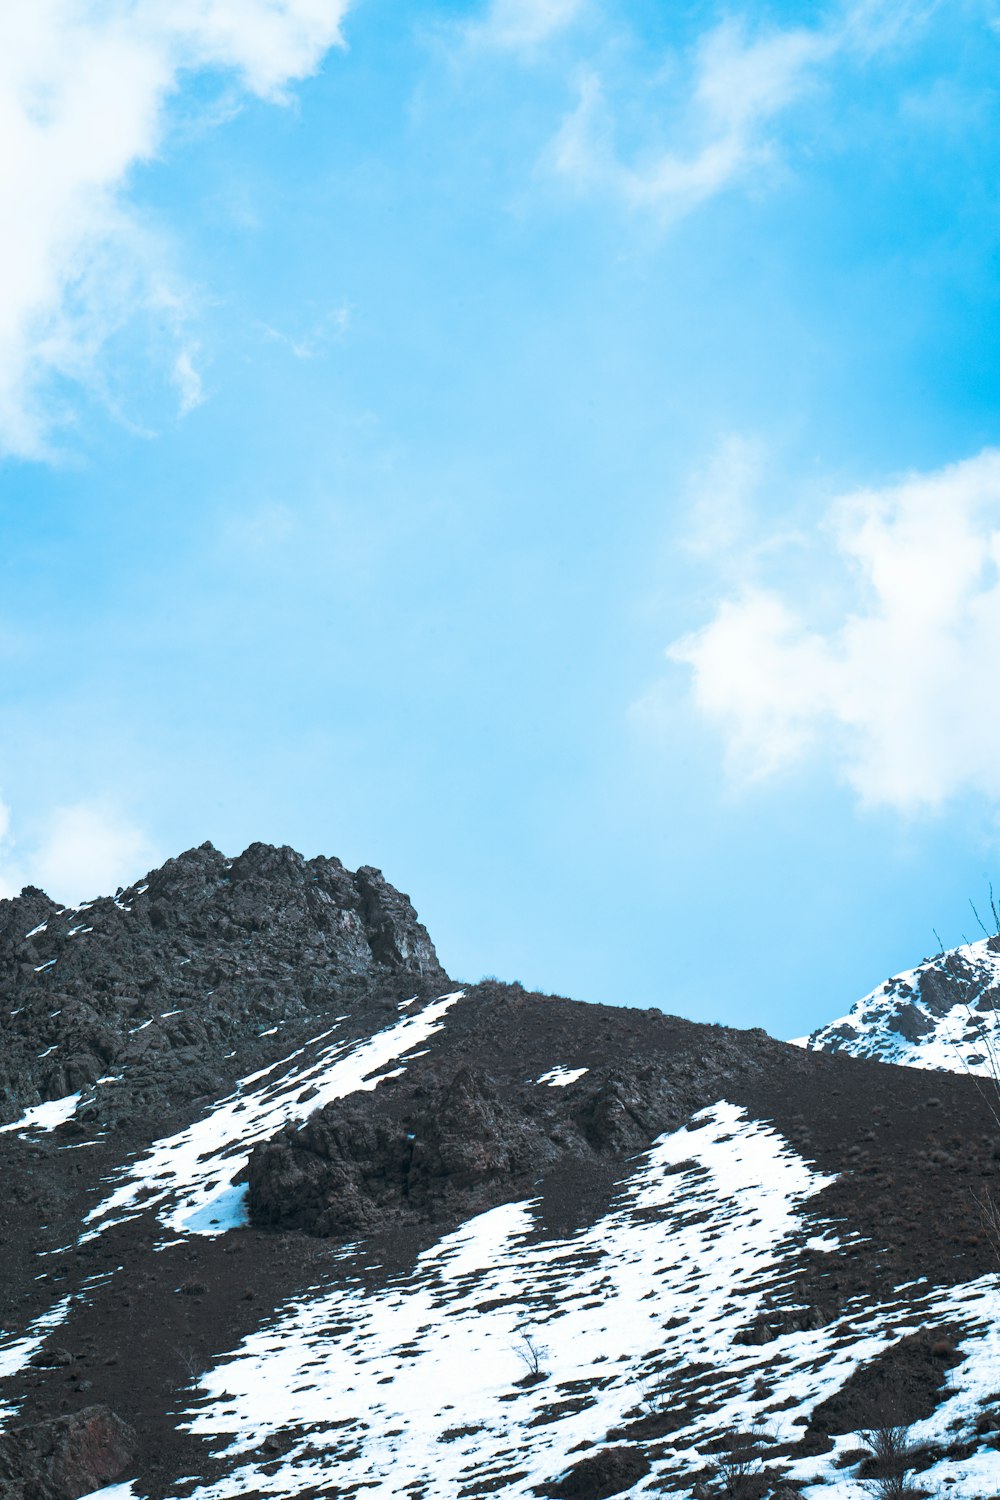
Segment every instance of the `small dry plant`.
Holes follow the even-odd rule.
[[[863,1481],[877,1500],[903,1500],[914,1493],[907,1483],[907,1477],[913,1466],[914,1451],[909,1426],[895,1418],[892,1412],[885,1412],[872,1428],[861,1432],[861,1436],[871,1455],[864,1465]]]
[[[514,1348],[526,1371],[528,1378],[534,1381],[542,1380],[545,1374],[544,1363],[549,1351],[529,1331],[521,1331]]]
[[[766,1450],[775,1440],[765,1422],[755,1421],[745,1429],[732,1429],[725,1434],[723,1447],[716,1460],[716,1474],[723,1494],[730,1500],[755,1500],[761,1491],[760,1477]]]

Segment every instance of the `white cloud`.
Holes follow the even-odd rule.
[[[162,52],[173,55],[175,68],[208,67],[234,68],[242,74],[247,87],[257,96],[282,100],[289,83],[313,73],[327,50],[340,41],[340,25],[348,7],[347,0],[168,0],[144,0],[124,7],[141,22]]]
[[[52,377],[98,381],[97,357],[104,340],[137,307],[160,308],[172,302],[175,320],[183,321],[183,305],[151,261],[149,240],[129,215],[125,196],[133,168],[155,156],[164,136],[169,101],[189,71],[207,67],[235,73],[241,88],[266,99],[281,100],[290,84],[315,70],[327,50],[338,41],[345,0],[36,0],[32,4],[0,6],[0,215],[7,229],[0,244],[0,449],[30,457],[43,453],[54,418],[50,405]],[[175,370],[183,408],[198,394],[191,345],[181,348]]]
[[[614,143],[614,122],[597,75],[584,76],[576,109],[565,119],[555,142],[553,157],[556,170],[579,186],[609,189],[635,207],[654,207],[675,216],[688,212],[769,157],[771,147],[765,127],[808,88],[817,65],[829,58],[837,43],[828,31],[800,28],[749,37],[743,23],[727,19],[700,40],[691,63],[692,78],[678,134],[684,138],[684,147],[653,150],[632,161],[623,160]]]
[[[11,817],[9,808],[0,802],[0,897],[13,896],[29,883],[40,887],[56,900],[72,904],[114,891],[118,886],[132,882],[157,862],[157,852],[144,831],[109,804],[84,802],[53,810],[36,838],[25,850],[10,836]]]
[[[618,113],[635,115],[636,101],[650,86],[631,79],[625,91],[628,106],[616,111],[614,95],[596,68],[583,69],[575,107],[565,118],[549,152],[553,169],[579,190],[609,193],[635,208],[652,209],[671,220],[682,216],[776,159],[775,125],[779,117],[818,84],[825,68],[837,60],[862,61],[916,27],[935,7],[912,0],[861,0],[820,18],[813,27],[753,28],[743,19],[730,16],[699,38],[682,69],[662,69],[653,95],[658,102],[647,106],[646,135],[649,143],[626,155],[618,146]]]
[[[583,10],[583,0],[491,0],[484,13],[463,28],[464,38],[474,46],[507,51],[528,51],[538,46],[574,21]]]
[[[996,669],[1000,656],[1000,451],[988,450],[977,457],[933,473],[913,476],[886,488],[855,493],[836,501],[825,521],[835,561],[846,573],[847,599],[835,620],[818,618],[818,606],[798,605],[783,591],[748,583],[722,602],[710,623],[673,644],[668,656],[692,669],[694,701],[724,736],[731,770],[737,777],[765,777],[815,751],[833,758],[834,765],[866,802],[904,809],[935,807],[964,790],[1000,800],[1000,696],[996,691]]]
[[[181,348],[176,357],[173,369],[173,380],[178,392],[180,414],[185,415],[203,403],[204,397],[202,377],[194,362],[197,352],[197,346]]]

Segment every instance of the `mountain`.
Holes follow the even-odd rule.
[[[856,1003],[848,1014],[816,1030],[798,1043],[812,1050],[870,1058],[911,1067],[968,1073],[997,1080],[1000,1076],[1000,935],[942,953],[892,978]]]
[[[69,1500],[101,1489],[105,1500],[213,1500],[241,1496],[466,1499],[491,1494],[594,1500],[613,1495],[848,1500],[889,1489],[905,1466],[918,1493],[986,1500],[1000,1484],[1000,1246],[989,1231],[1000,1139],[983,1079],[911,1068],[624,1007],[584,1004],[493,981],[465,985],[447,977],[411,904],[379,874],[256,844],[232,862],[206,844],[112,897],[62,911],[35,889],[0,905],[0,1263],[4,1298],[0,1347],[0,1498]],[[870,1456],[888,1434],[906,1433],[906,1460]]]

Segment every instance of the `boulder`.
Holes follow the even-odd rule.
[[[119,1479],[133,1462],[139,1448],[134,1430],[106,1406],[94,1405],[67,1416],[15,1428],[0,1436],[0,1494],[7,1500],[76,1500]]]

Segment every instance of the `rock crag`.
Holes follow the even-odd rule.
[[[125,891],[65,910],[32,886],[0,907],[0,1123],[16,1119],[28,1107],[82,1093],[75,1115],[77,1124],[107,1123],[123,1116],[155,1118],[192,1098],[217,1094],[259,1048],[262,1032],[338,1006],[350,1007],[407,984],[420,994],[448,983],[429,937],[408,899],[369,866],[352,873],[334,858],[305,859],[292,850],[257,843],[231,861],[209,844],[185,852]]]

